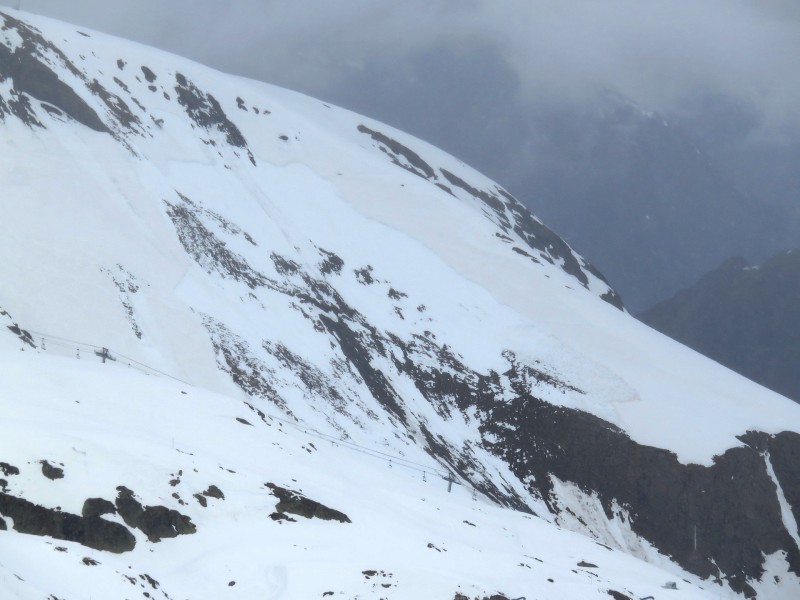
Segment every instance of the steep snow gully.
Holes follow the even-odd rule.
[[[380,123],[286,90],[226,75],[163,52],[20,12],[0,11],[0,177],[3,193],[0,229],[1,385],[0,577],[11,598],[80,598],[78,579],[108,598],[123,598],[134,589],[146,597],[337,597],[550,598],[732,597],[795,598],[800,591],[800,406],[734,374],[636,322],[599,272],[502,188],[444,152]]]

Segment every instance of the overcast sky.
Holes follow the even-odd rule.
[[[472,75],[477,86],[487,77],[486,69],[501,69],[514,79],[515,91],[524,102],[585,102],[599,87],[617,91],[649,109],[667,111],[701,93],[722,93],[755,110],[766,133],[795,135],[800,128],[800,3],[795,0],[402,0],[144,0],[117,2],[105,0],[0,0],[3,4],[54,17],[164,48],[227,71],[286,86],[333,100],[352,94],[341,89],[368,74],[389,80],[397,87],[417,85],[415,67],[420,58],[441,52],[464,53],[471,61],[477,47],[493,58],[476,65]]]

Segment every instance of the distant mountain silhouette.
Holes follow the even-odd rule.
[[[780,393],[800,402],[800,370],[797,365],[800,354],[800,250],[790,250],[773,257],[759,267],[751,267],[743,258],[730,258],[695,284],[638,316],[643,322],[753,380]]]

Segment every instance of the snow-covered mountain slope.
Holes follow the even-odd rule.
[[[679,583],[671,598],[691,600],[716,597],[669,573],[526,514],[500,508],[456,484],[450,494],[435,462],[420,451],[407,456],[409,462],[393,463],[273,419],[254,419],[239,400],[116,365],[20,352],[2,341],[3,391],[25,401],[5,406],[1,427],[8,493],[45,507],[38,515],[0,500],[3,516],[23,532],[0,531],[0,579],[3,599],[156,598],[456,598],[515,597],[565,599],[642,597],[659,593],[668,580]],[[130,551],[114,552],[87,541],[100,519],[89,516],[102,505],[119,513],[102,517],[135,547]],[[316,507],[313,519],[294,513],[298,506],[281,507],[280,489],[291,489],[344,515],[326,515]],[[73,536],[35,537],[24,527],[46,529],[53,520],[71,518],[79,522],[71,531],[86,533],[83,546]],[[149,512],[164,505],[174,514],[158,513],[131,527],[134,510],[124,504],[126,487]]]
[[[109,500],[128,526],[142,525],[130,491],[172,530],[186,529],[185,512],[201,537],[224,530],[226,520],[241,520],[253,536],[231,553],[250,556],[266,517],[247,510],[266,500],[260,468],[285,463],[272,483],[289,488],[294,468],[305,494],[347,513],[344,497],[361,493],[388,510],[379,514],[413,537],[434,527],[413,493],[397,493],[401,479],[382,475],[375,496],[365,490],[366,463],[342,458],[337,448],[308,450],[319,462],[271,448],[278,417],[341,443],[452,474],[495,516],[513,535],[542,539],[563,559],[552,524],[561,524],[642,559],[707,578],[719,577],[736,592],[772,597],[796,593],[800,568],[797,521],[800,517],[800,408],[648,329],[628,315],[601,275],[497,185],[434,147],[366,118],[269,85],[227,76],[174,56],[37,17],[6,11],[0,36],[0,178],[3,188],[0,234],[0,304],[12,329],[5,335],[27,353],[4,362],[4,413],[17,415],[18,425],[58,429],[58,419],[42,421],[41,413],[63,416],[65,441],[51,448],[42,432],[0,445],[0,461],[18,467],[0,510],[19,529],[12,512],[24,500],[77,513],[89,496]],[[241,495],[216,517],[204,517],[188,496],[215,482],[190,475],[185,493],[147,484],[189,469],[162,441],[171,430],[193,434],[187,439],[208,464],[229,462],[254,476],[223,481]],[[40,460],[63,462],[86,439],[96,440],[92,466],[73,490],[34,483],[31,466]],[[162,418],[161,403],[136,405],[136,396],[169,396],[172,377],[204,399]],[[482,555],[513,551],[463,538],[460,548],[476,545],[482,560],[462,563],[473,579],[495,568]],[[297,569],[331,569],[323,553],[305,560],[284,543],[270,551],[290,553]],[[119,371],[126,363],[162,381],[151,393]],[[179,538],[199,555],[184,568],[213,573],[214,555]],[[502,590],[498,578],[464,592],[468,597]],[[96,398],[90,415],[69,404],[81,394]],[[488,503],[539,516],[535,532],[521,515],[488,507]],[[119,549],[128,548],[132,533],[107,532]],[[37,561],[42,541],[20,541]],[[131,451],[115,452],[122,435],[131,435]],[[380,527],[369,525],[351,539],[364,541]],[[349,597],[382,593],[341,586]],[[566,585],[551,597],[583,597]],[[292,433],[293,449],[311,443]],[[100,363],[101,347],[117,360]],[[149,428],[163,432],[151,445]],[[32,381],[29,393],[14,378]],[[415,596],[410,586],[396,597]]]

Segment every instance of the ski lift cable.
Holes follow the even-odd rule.
[[[298,419],[294,422],[274,415],[267,415],[272,419],[276,420],[314,437],[339,444],[353,450],[403,467],[407,469],[425,473],[437,474],[444,478],[456,477],[462,485],[466,485],[474,490],[474,486],[468,484],[459,477],[450,469],[435,468],[406,458],[388,453],[319,431],[306,425],[302,420]],[[115,351],[108,347],[80,341],[34,330],[27,330],[31,335],[51,343],[68,349],[105,350],[112,355],[138,367],[169,378],[186,385],[192,384],[170,374]]]

